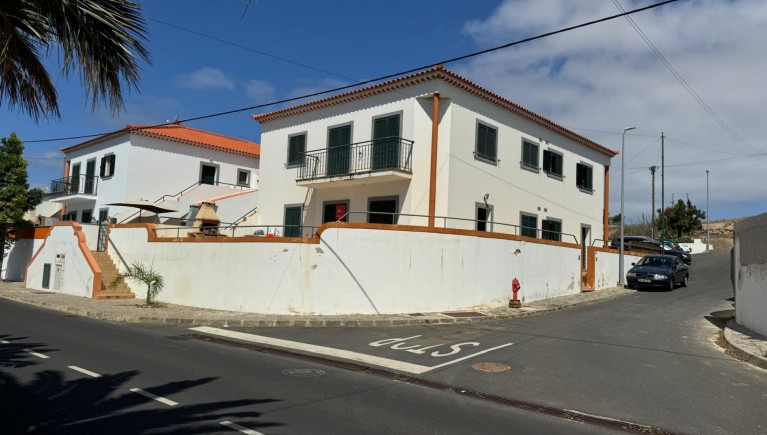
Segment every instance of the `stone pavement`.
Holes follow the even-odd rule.
[[[614,288],[524,303],[522,308],[514,309],[504,307],[471,311],[401,314],[395,315],[346,315],[330,316],[308,315],[271,315],[198,308],[164,303],[161,307],[144,307],[141,299],[123,300],[96,300],[58,293],[41,291],[24,288],[22,283],[1,281],[0,286],[0,298],[7,299],[90,318],[119,322],[195,326],[288,327],[371,327],[434,324],[464,323],[512,318],[543,314],[601,301],[634,292],[626,289]],[[723,334],[726,345],[738,358],[767,370],[767,338],[743,328],[734,321],[734,310],[720,312],[721,320],[727,321]]]
[[[506,307],[468,311],[387,315],[271,315],[208,309],[169,304],[158,307],[144,307],[142,299],[118,300],[97,300],[58,293],[23,288],[23,283],[11,282],[0,282],[0,298],[12,300],[81,316],[110,321],[135,323],[198,326],[288,327],[338,327],[393,326],[427,324],[441,324],[474,322],[491,319],[504,319],[541,314],[601,301],[621,295],[633,293],[629,290],[615,288],[524,303],[522,308],[514,309]]]

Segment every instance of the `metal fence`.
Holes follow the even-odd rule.
[[[303,161],[297,169],[297,180],[309,180],[328,177],[385,170],[398,170],[411,173],[412,151],[413,141],[395,137],[391,137],[352,144],[336,146],[321,150],[307,152],[302,155]]]
[[[155,236],[163,238],[200,237],[314,237],[319,226],[293,225],[259,225],[237,226],[223,225],[219,226],[193,227],[188,226],[178,227],[160,227],[155,229]],[[441,228],[452,228],[463,229],[455,225],[450,225],[450,222],[471,222],[474,230],[483,224],[486,232],[502,234],[510,234],[548,240],[579,243],[577,237],[571,233],[556,232],[505,223],[484,221],[472,219],[443,216],[435,216],[435,223],[442,224]],[[389,217],[390,224],[398,224],[398,216],[429,218],[427,215],[382,212],[350,211],[337,220],[337,222],[347,221],[350,215],[366,215],[365,221],[371,221],[371,216],[376,223],[382,223],[382,218]],[[510,231],[497,231],[501,228],[508,229]]]
[[[98,182],[99,176],[76,175],[53,180],[50,186],[50,191],[46,196],[53,197],[64,196],[77,194],[96,195],[97,193]]]

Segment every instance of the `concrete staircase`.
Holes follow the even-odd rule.
[[[94,294],[94,299],[134,299],[135,295],[130,289],[125,282],[121,282],[114,288],[108,287],[111,283],[119,273],[119,272],[112,260],[106,252],[91,251],[91,252],[102,272],[101,289]]]

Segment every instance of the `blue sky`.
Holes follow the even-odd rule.
[[[701,210],[706,208],[706,169],[710,170],[710,210],[712,219],[753,215],[764,212],[767,201],[767,152],[761,115],[767,94],[762,78],[767,62],[767,6],[761,1],[686,0],[632,16],[635,24],[674,70],[670,70],[626,18],[622,18],[445,66],[473,81],[610,148],[620,149],[622,128],[636,125],[637,129],[626,135],[626,218],[635,221],[650,213],[650,165],[660,165],[660,133],[665,132],[666,199],[689,197]],[[0,136],[15,131],[26,141],[109,132],[129,124],[161,123],[178,116],[183,119],[271,102],[382,76],[618,13],[617,3],[627,10],[653,3],[649,1],[483,0],[449,2],[434,0],[373,2],[327,1],[221,0],[166,0],[141,2],[146,16],[153,64],[144,66],[139,90],[127,94],[125,111],[116,116],[103,109],[92,112],[78,77],[58,78],[58,61],[53,55],[47,64],[57,81],[62,119],[35,122],[22,114],[0,105]],[[80,139],[26,144],[31,185],[42,186],[62,176],[63,160],[58,148],[77,144]],[[249,118],[256,110],[187,123],[194,127],[260,142],[258,124]],[[621,156],[615,157],[611,169],[611,214],[619,211]],[[656,180],[656,204],[660,205],[660,175]]]

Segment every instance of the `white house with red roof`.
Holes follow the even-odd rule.
[[[88,237],[76,222],[57,223],[27,266],[26,286],[98,298],[146,295],[139,285],[117,295],[103,285],[116,265],[121,270],[135,262],[151,265],[165,277],[164,302],[227,310],[288,315],[319,314],[377,314],[464,310],[508,306],[513,283],[520,283],[522,302],[615,287],[620,256],[598,242],[607,235],[610,160],[617,153],[444,69],[439,67],[369,87],[253,117],[262,125],[263,163],[253,162],[260,171],[257,226],[244,225],[224,234],[148,223],[110,225],[107,250],[102,256],[85,246]],[[78,186],[62,200],[79,221],[84,210],[100,210],[108,203],[149,196],[151,183],[164,185],[158,195],[166,194],[171,180],[180,186],[238,179],[247,157],[241,150],[229,157],[205,158],[214,149],[191,142],[189,137],[170,139],[161,135],[186,131],[173,126],[132,128],[66,149],[68,160],[66,186]],[[98,183],[98,196],[82,191],[88,179]],[[105,186],[117,179],[120,191]],[[109,199],[100,198],[108,188]],[[629,254],[623,262],[636,261]]]
[[[136,208],[108,205],[111,204],[142,199],[177,210],[166,217],[181,218],[189,211],[189,203],[213,198],[222,199],[256,191],[258,184],[260,146],[256,143],[205,131],[178,124],[154,126],[128,125],[122,129],[79,144],[60,149],[65,153],[65,177],[51,181],[50,201],[62,204],[61,219],[86,223],[97,221],[102,222],[108,217],[121,221],[138,217]],[[150,213],[150,222],[157,218]],[[251,199],[252,205],[249,210],[255,206],[255,200]],[[235,219],[236,211],[229,219]],[[189,200],[181,201],[182,196]]]
[[[284,222],[286,235],[304,235],[326,221],[342,221],[426,226],[488,231],[588,245],[598,239],[606,239],[608,209],[610,159],[618,153],[603,146],[439,66],[429,70],[351,92],[252,117],[261,124],[264,148],[260,195],[262,223]]]

